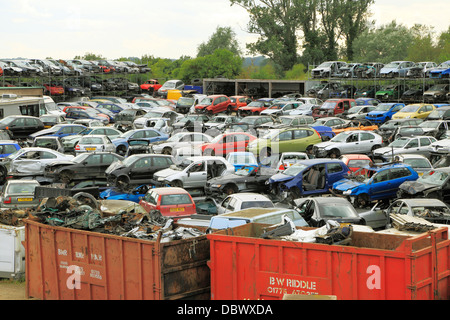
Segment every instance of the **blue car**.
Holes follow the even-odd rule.
[[[372,106],[376,106],[381,103],[380,102],[378,99],[372,98],[357,98],[356,100],[355,98],[356,106],[368,106],[366,105]]]
[[[235,167],[235,171],[237,171],[243,168],[244,167],[252,167],[257,168],[258,166],[258,162],[255,155],[253,153],[249,152],[230,152],[225,159]]]
[[[380,73],[380,77],[383,78],[388,78],[405,77],[407,73],[411,68],[415,66],[415,63],[410,61],[393,61],[381,68]]]
[[[449,60],[442,63],[437,67],[430,70],[429,73],[429,77],[432,78],[438,79],[443,78],[449,78],[450,74],[450,60]]]
[[[114,103],[101,103],[96,106],[96,110],[100,108],[108,110],[113,113],[116,114],[126,109],[128,109],[129,108],[125,106],[120,104]]]
[[[378,124],[382,124],[392,119],[392,116],[399,111],[404,107],[405,107],[405,104],[401,103],[380,103],[382,104],[378,104],[376,108],[372,111],[367,114],[365,118],[371,122],[371,123]]]
[[[303,196],[307,196],[328,193],[334,183],[345,178],[348,174],[350,170],[348,166],[343,161],[334,159],[311,159],[300,161],[281,172],[270,177],[268,181],[270,192],[276,196],[285,194],[290,192],[295,199]]]
[[[411,166],[400,163],[395,164],[389,164],[373,167],[366,166],[362,169],[367,170],[367,178],[362,181],[360,176],[351,176],[334,183],[332,187],[332,190],[334,194],[346,196],[353,205],[358,208],[363,208],[369,206],[373,201],[380,200],[387,201],[396,198],[399,187],[404,181],[414,181],[418,179],[418,174]]]
[[[79,134],[79,133],[85,129],[86,129],[86,126],[78,124],[58,124],[60,125],[55,125],[52,127],[48,129],[41,130],[30,135],[29,137],[32,139],[39,136],[56,136],[61,138],[66,136],[75,135]]]
[[[141,129],[131,130],[124,133],[119,137],[112,140],[112,143],[116,146],[116,150],[117,154],[121,155],[125,155],[127,151],[129,146],[128,141],[131,139],[147,140],[151,143],[153,143],[167,140],[169,137],[169,135],[156,130],[149,128]]]
[[[20,145],[17,143],[13,141],[0,141],[0,158],[4,158],[13,153],[21,149]]]
[[[122,200],[131,201],[136,203],[140,203],[140,198],[144,197],[147,192],[153,186],[145,185],[141,185],[137,187],[136,187],[132,190],[128,192],[125,192],[116,188],[110,188],[105,190],[100,193],[99,197],[100,199],[109,200]]]

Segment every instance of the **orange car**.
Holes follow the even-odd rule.
[[[373,125],[370,121],[366,120],[352,120],[345,128],[335,129],[332,130],[336,135],[340,133],[345,131],[362,130],[369,131],[373,131],[378,129],[378,125]]]
[[[241,107],[247,106],[252,100],[252,99],[246,96],[230,96],[231,104],[230,102],[229,112],[236,111]]]
[[[349,168],[351,172],[351,173],[355,173],[357,175],[364,175],[367,171],[367,169],[360,169],[369,166],[370,166],[372,162],[371,158],[366,155],[362,154],[344,154],[338,159],[344,162]]]

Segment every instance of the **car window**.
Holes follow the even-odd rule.
[[[43,150],[40,154],[40,158],[43,159],[54,159],[58,157],[52,153],[44,151]]]
[[[200,172],[206,171],[205,162],[206,161],[201,161],[203,162],[196,163],[191,166],[188,171],[189,173]]]
[[[110,164],[116,160],[117,160],[119,159],[114,156],[115,155],[109,154],[104,154],[102,157],[102,163],[105,164]]]
[[[292,140],[292,131],[287,131],[280,133],[278,136],[278,140],[281,141],[287,141]]]
[[[343,170],[342,165],[337,163],[329,163],[331,164],[327,164],[328,172],[330,174],[340,172]]]
[[[409,176],[412,173],[406,168],[395,168],[391,170],[391,179],[397,179]]]
[[[145,158],[143,158],[136,161],[134,165],[134,168],[140,169],[141,168],[149,168],[151,165],[151,158],[147,157]]]
[[[158,194],[153,191],[151,191],[147,193],[144,198],[145,201],[155,205],[157,204],[157,200]]]
[[[188,204],[192,204],[192,202],[190,198],[187,194],[174,194],[170,195],[163,195],[161,198],[161,205],[171,205]]]
[[[232,198],[233,197],[228,197],[223,201],[221,206],[225,208],[227,208],[227,207],[230,202]]]
[[[406,148],[415,148],[419,146],[419,144],[418,139],[412,139],[406,146]]]
[[[389,180],[389,170],[386,170],[379,172],[374,175],[373,182],[376,183],[384,182]]]
[[[427,146],[431,144],[430,140],[427,138],[420,138],[420,145],[423,146]]]
[[[294,130],[293,132],[294,136],[293,139],[300,139],[308,137],[308,131],[306,130]]]
[[[232,198],[227,208],[228,210],[233,211],[234,211],[236,207],[237,201],[235,198]]]
[[[101,163],[101,155],[97,154],[93,154],[95,155],[92,155],[86,159],[87,164],[92,165],[97,165]]]
[[[374,139],[375,138],[374,135],[373,135],[369,133],[363,132],[365,133],[361,133],[360,136],[361,141],[365,141]]]
[[[166,157],[153,157],[152,159],[153,163],[153,166],[164,167],[164,166],[168,166],[169,164]]]

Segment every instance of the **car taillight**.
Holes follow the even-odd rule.
[[[284,165],[280,165],[279,170],[283,170],[281,171],[285,170],[285,166]]]
[[[9,197],[3,201],[5,205],[6,204],[11,204],[12,200],[11,197]]]
[[[80,146],[78,145],[76,145],[75,150],[80,150]]]

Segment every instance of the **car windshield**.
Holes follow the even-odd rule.
[[[355,217],[357,216],[352,208],[347,205],[333,203],[335,204],[319,204],[319,208],[322,217],[339,217],[343,218],[350,217]]]
[[[86,154],[81,154],[72,159],[71,161],[77,163],[81,163],[91,155],[84,153]]]
[[[212,140],[211,143],[212,144],[217,143],[223,139],[224,135],[222,134],[223,135],[219,135]]]
[[[130,156],[125,158],[122,162],[123,165],[127,167],[131,166],[133,163],[139,159],[141,158],[137,155],[132,155]]]
[[[321,109],[331,109],[335,107],[336,106],[336,102],[333,102],[329,101],[324,103],[323,103],[321,107]]]
[[[390,63],[386,65],[385,64],[385,68],[397,68],[395,67],[399,66],[400,63],[394,62],[395,63]]]
[[[94,144],[102,144],[104,143],[102,138],[98,137],[85,137],[80,140],[79,144],[85,145]]]
[[[409,165],[414,168],[432,168],[430,163],[428,160],[419,158],[417,159],[405,159],[404,158],[403,163]]]
[[[446,89],[447,85],[443,84],[437,84],[439,85],[435,85],[431,87],[428,91],[441,91]]]
[[[205,98],[201,100],[200,104],[203,105],[208,105],[212,104],[213,100],[212,98]]]
[[[274,206],[274,204],[270,201],[243,201],[241,205],[241,209],[254,208],[273,208]]]
[[[353,133],[345,132],[343,132],[339,134],[334,137],[329,141],[333,142],[346,142],[347,138]]]
[[[440,124],[440,122],[438,121],[425,121],[418,125],[423,128],[433,128],[433,129],[438,127]]]
[[[193,105],[195,101],[194,98],[192,98],[180,97],[177,102],[177,106],[184,107],[188,106],[192,106]]]
[[[329,67],[334,63],[330,62],[326,62],[321,64],[316,68],[324,68]]]
[[[297,175],[305,169],[308,167],[306,165],[297,163],[291,166],[285,170],[284,169],[283,174],[290,176],[295,176]]]
[[[257,164],[255,157],[251,155],[237,154],[232,154],[234,155],[230,155],[227,159],[230,163],[235,164]]]
[[[168,139],[167,138],[166,142],[178,142],[184,135],[185,137],[185,134],[180,132],[181,133],[177,133],[172,136]]]
[[[422,176],[417,179],[416,181],[422,183],[431,184],[439,186],[443,185],[445,181],[446,181],[448,177],[448,173],[440,171],[433,171],[433,170],[426,173]]]
[[[14,121],[16,119],[13,117],[7,117],[5,118],[0,120],[0,124],[4,125],[8,125]]]
[[[359,107],[359,106],[357,107],[353,107],[348,110],[348,113],[351,114],[355,114],[359,112],[363,107]],[[359,103],[362,104],[363,104],[363,102]]]
[[[407,138],[400,138],[394,141],[390,144],[389,143],[389,147],[398,148],[402,148],[411,140]]]
[[[420,106],[418,105],[410,105],[406,106],[399,111],[400,112],[417,112],[420,108]]]

